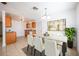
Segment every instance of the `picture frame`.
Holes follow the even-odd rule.
[[[64,30],[66,26],[66,19],[59,19],[61,20],[56,20],[48,21],[47,25],[48,23],[48,31],[64,31]]]

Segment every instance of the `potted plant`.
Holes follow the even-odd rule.
[[[65,35],[66,35],[68,39],[67,42],[68,40],[67,44],[68,42],[68,47],[71,48],[73,48],[73,41],[76,34],[76,31],[74,27],[70,28],[65,28]]]

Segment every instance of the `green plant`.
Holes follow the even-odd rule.
[[[65,34],[67,37],[69,41],[73,41],[74,37],[76,33],[76,32],[75,28],[71,27],[73,28],[65,28]]]

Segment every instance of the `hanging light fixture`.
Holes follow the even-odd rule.
[[[24,17],[22,16],[20,16],[20,20],[23,21],[24,21]]]
[[[44,16],[41,17],[41,19],[51,19],[50,16],[47,15],[47,8],[45,8],[45,12]]]

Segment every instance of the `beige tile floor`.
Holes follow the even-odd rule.
[[[66,56],[79,56],[77,55],[77,51],[74,47],[73,49],[67,48],[67,51]]]
[[[17,42],[13,44],[11,44],[4,48],[2,48],[2,51],[0,47],[0,55],[5,56],[26,56],[24,52],[22,51],[22,47],[23,49],[26,45],[27,47],[27,39],[23,37],[19,37],[21,38],[17,38]],[[76,56],[77,54],[76,49],[69,49],[68,47],[66,55],[69,56]]]
[[[24,52],[23,53],[22,48],[24,48],[27,44],[27,43],[26,39],[22,37],[23,38],[18,38],[16,43],[14,43],[9,45],[8,44],[6,48],[2,48],[2,55],[5,56],[26,56]]]

